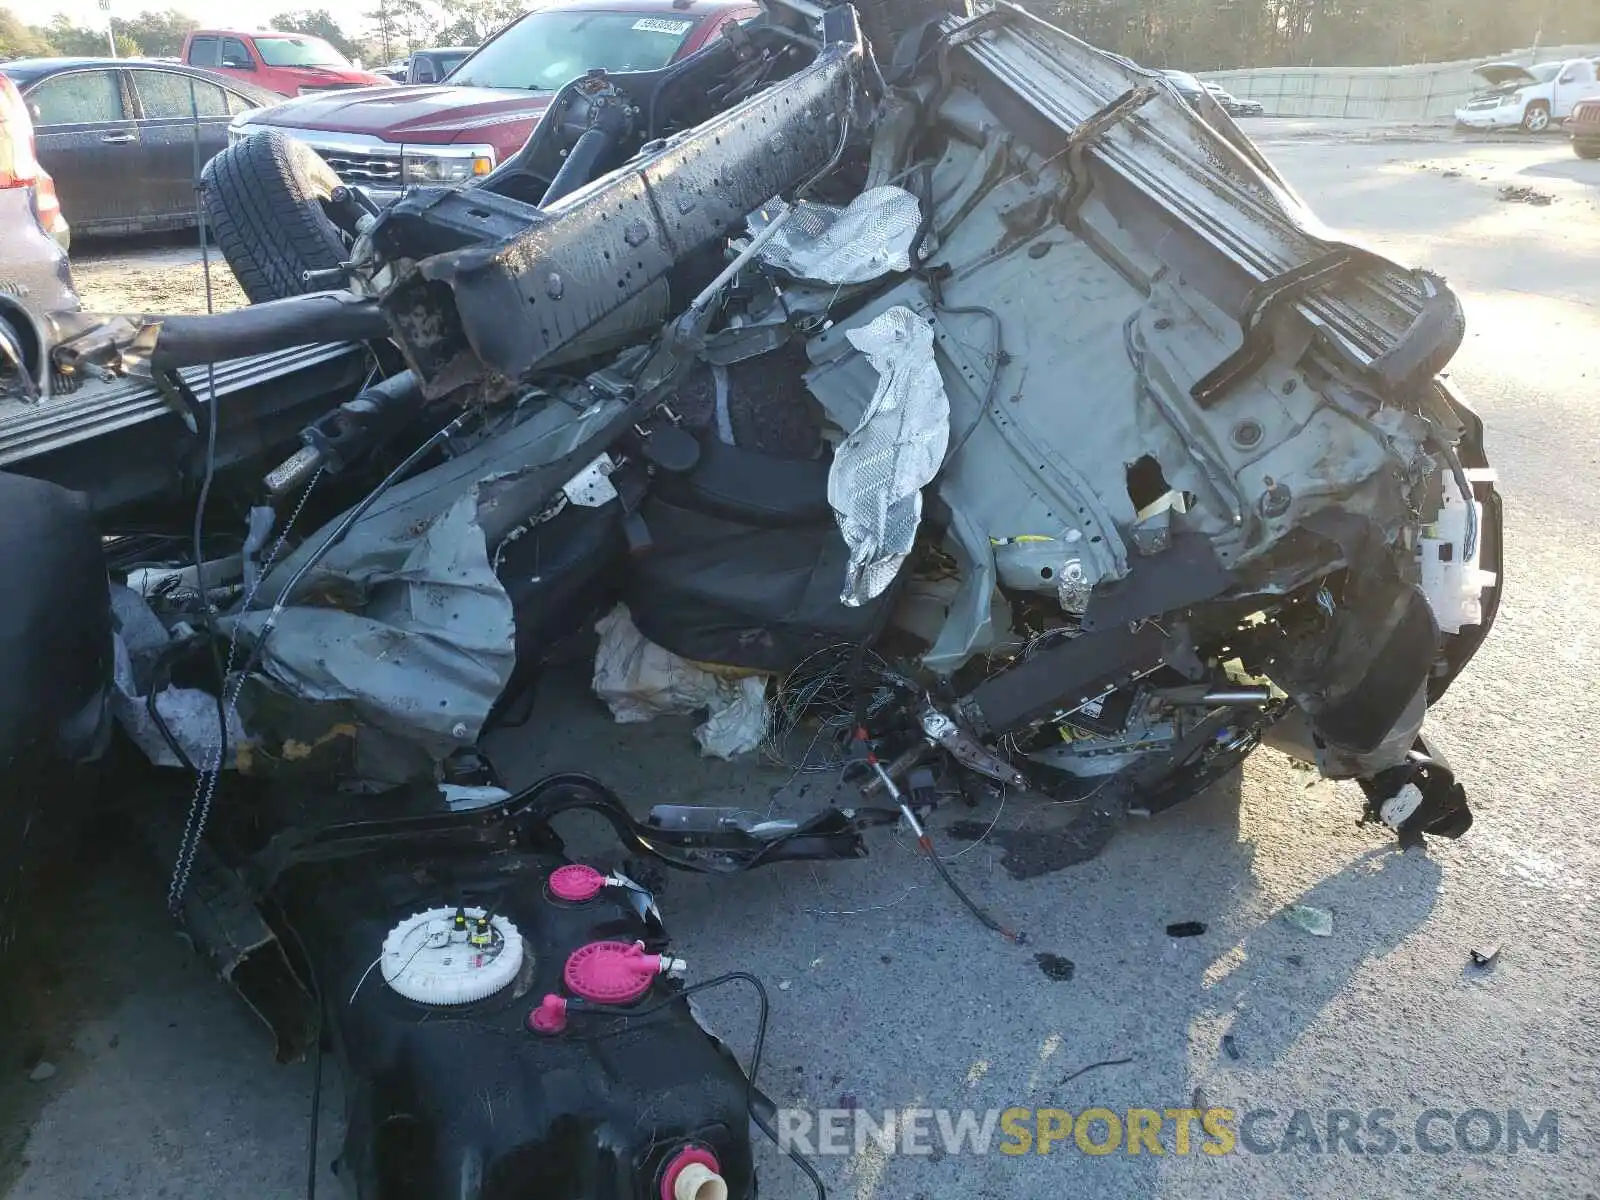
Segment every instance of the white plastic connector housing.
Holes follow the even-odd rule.
[[[673,1190],[674,1200],[727,1200],[729,1193],[725,1180],[718,1173],[699,1163],[691,1163],[683,1168],[674,1181]]]
[[[1433,521],[1424,526],[1419,545],[1421,586],[1441,631],[1455,635],[1463,626],[1482,623],[1482,590],[1497,583],[1496,574],[1479,569],[1483,515],[1481,502],[1472,501],[1479,536],[1470,559],[1463,556],[1469,524],[1468,506],[1451,471],[1441,472],[1442,506]],[[1468,483],[1493,481],[1496,475],[1492,469],[1467,470]]]

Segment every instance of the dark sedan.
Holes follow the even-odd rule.
[[[1235,97],[1219,84],[1209,81],[1203,81],[1202,85],[1218,102],[1230,116],[1239,117],[1261,116],[1265,114],[1264,106],[1258,101]]]
[[[66,219],[77,234],[117,234],[181,228],[195,223],[196,199],[194,189],[199,167],[227,145],[227,126],[235,115],[277,102],[281,98],[208,72],[158,60],[54,58],[12,61],[0,68],[20,89],[32,116],[40,162],[55,180]]]

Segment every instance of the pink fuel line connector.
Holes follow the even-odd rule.
[[[574,998],[570,999],[553,993],[547,994],[529,1014],[527,1022],[530,1029],[540,1034],[556,1034],[565,1031],[569,1012],[593,1011],[584,1003],[603,1006],[627,1005],[643,997],[659,975],[681,976],[688,969],[684,960],[671,956],[645,953],[643,942],[598,941],[580,947],[569,956],[563,972],[563,983]]]
[[[607,886],[627,886],[627,881],[617,877],[604,874],[592,867],[581,864],[569,864],[553,871],[547,882],[548,890],[554,898],[567,903],[583,903],[595,897]]]

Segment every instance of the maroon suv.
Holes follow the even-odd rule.
[[[1600,99],[1579,101],[1567,123],[1575,153],[1582,159],[1600,159]]]
[[[523,145],[558,87],[592,68],[618,72],[657,70],[700,49],[727,24],[756,17],[762,12],[754,0],[571,0],[528,13],[485,42],[440,85],[357,89],[303,97],[241,116],[230,125],[230,140],[269,126],[281,129],[312,146],[345,181],[363,186],[380,200],[392,198],[406,185],[449,183],[484,174]]]

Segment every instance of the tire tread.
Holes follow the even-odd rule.
[[[345,253],[341,235],[321,208],[339,179],[307,145],[276,131],[262,131],[234,143],[214,157],[202,172],[204,207],[217,243],[249,301],[257,303],[304,294],[311,290],[302,280],[302,272],[337,267]]]

